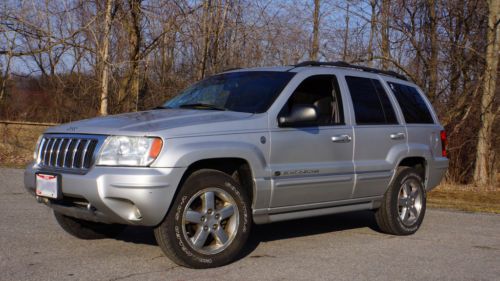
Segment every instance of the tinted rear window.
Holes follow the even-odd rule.
[[[390,82],[388,83],[396,98],[400,106],[404,116],[406,123],[410,124],[421,123],[427,124],[434,123],[432,116],[425,102],[415,87]]]
[[[394,110],[380,81],[374,79],[350,76],[345,76],[353,103],[355,113],[356,123],[360,125],[373,124],[397,124],[397,119]]]

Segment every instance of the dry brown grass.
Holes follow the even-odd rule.
[[[486,212],[500,214],[500,188],[497,187],[481,188],[471,185],[460,185],[442,184],[428,194],[428,198],[427,203],[429,207],[438,208],[454,209],[459,210],[473,212]]]
[[[38,136],[42,134],[47,127],[45,126],[41,126],[9,124],[10,125],[0,124],[0,166],[18,168],[23,167],[32,160],[34,150]]]

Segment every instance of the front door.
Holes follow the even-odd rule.
[[[311,204],[322,203],[347,199],[351,198],[354,181],[353,148],[353,127],[345,124],[342,101],[337,80],[334,75],[317,75],[306,78],[296,89],[282,110],[280,115],[285,113],[297,105],[311,105],[315,107],[318,113],[318,120],[312,123],[292,125],[271,130],[271,151],[270,160],[273,173],[273,190],[271,202],[271,208],[306,205],[303,207],[311,207]]]

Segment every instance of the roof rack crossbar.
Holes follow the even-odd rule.
[[[369,67],[354,65],[343,61],[327,62],[311,61],[306,61],[293,65],[296,69],[296,67],[317,66],[329,66],[349,68],[361,70],[367,72],[387,75],[395,77],[404,80],[408,81],[407,77],[393,71],[381,70]]]

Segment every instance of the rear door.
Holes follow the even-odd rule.
[[[388,79],[387,84],[394,95],[400,107],[407,129],[407,136],[410,156],[421,156],[431,160],[434,157],[441,157],[442,150],[440,140],[440,132],[442,128],[431,110],[430,102],[426,99],[422,92],[414,85],[397,80],[393,81]]]
[[[354,135],[355,144],[354,159],[356,178],[355,187],[353,191],[353,198],[373,197],[383,195],[393,174],[396,161],[407,153],[406,127],[400,123],[397,115],[390,97],[387,93],[382,83],[377,76],[361,75],[345,75],[345,81],[350,93],[355,116]]]

